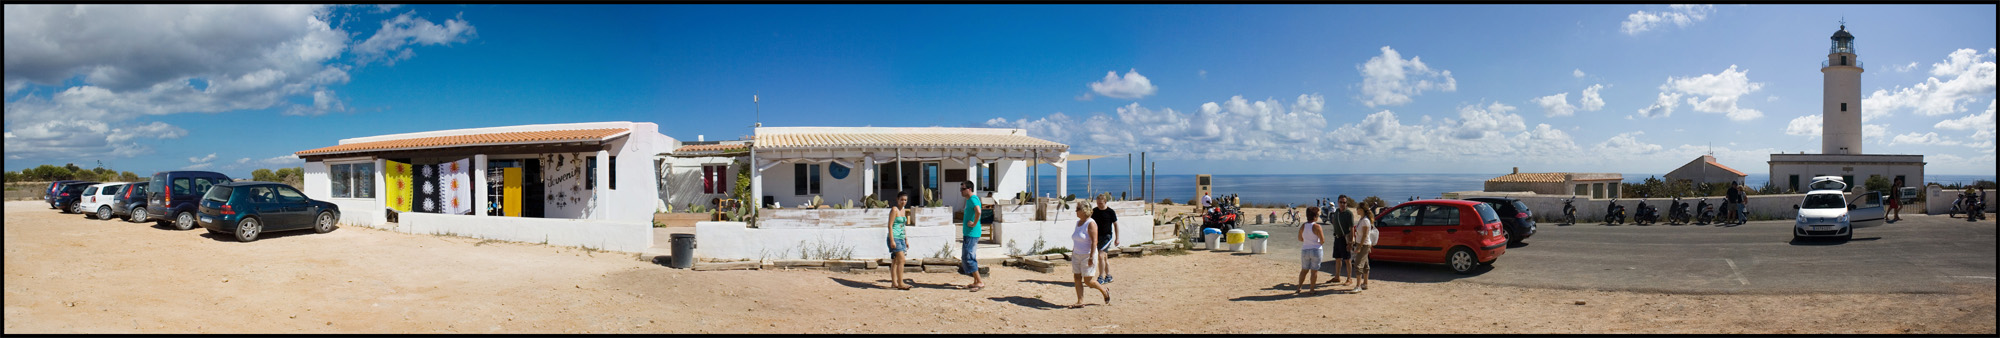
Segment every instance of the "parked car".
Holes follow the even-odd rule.
[[[254,241],[263,233],[277,231],[311,229],[318,233],[330,232],[339,216],[338,207],[333,203],[309,199],[305,195],[289,186],[281,183],[245,181],[220,183],[211,188],[200,200],[199,225],[211,233],[231,233],[238,241],[247,242]]]
[[[60,181],[51,182],[50,186],[45,190],[44,201],[49,204],[51,209],[60,209],[57,202],[57,198],[63,190],[64,186],[74,183],[87,183],[94,184],[97,182],[92,182],[77,180],[58,180]]]
[[[1370,258],[1377,260],[1422,263],[1444,263],[1455,273],[1468,274],[1481,265],[1489,265],[1505,252],[1507,241],[1505,230],[1496,211],[1487,203],[1463,200],[1428,199],[1411,201],[1399,204],[1375,216],[1379,234],[1378,241]]]
[[[1842,191],[1848,186],[1839,176],[1818,176],[1809,185],[1810,190],[1802,199],[1801,203],[1794,205],[1796,212],[1793,241],[1811,237],[1835,237],[1845,240],[1851,239],[1855,228],[1879,225],[1884,221],[1885,215],[1883,196],[1880,192],[1863,192],[1852,201],[1847,200]]]
[[[135,182],[127,185],[117,196],[112,203],[112,217],[124,216],[128,222],[144,222],[146,189],[150,182]]]
[[[200,200],[212,186],[231,181],[229,177],[220,173],[205,171],[166,171],[156,173],[151,177],[147,196],[145,220],[157,220],[160,225],[169,225],[178,230],[189,230],[197,226],[195,218]]]
[[[86,218],[109,219],[110,211],[110,206],[121,190],[129,182],[111,182],[92,185],[86,188],[75,207],[75,212],[84,214]]]
[[[1517,199],[1501,197],[1477,197],[1465,199],[1487,203],[1497,212],[1504,226],[1510,243],[1517,245],[1537,232],[1537,225],[1532,218],[1532,210],[1524,203]]]
[[[55,198],[54,204],[61,213],[74,213],[76,205],[84,194],[85,189],[98,182],[74,182],[62,185],[61,190]]]

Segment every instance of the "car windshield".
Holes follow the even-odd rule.
[[[1808,194],[1805,198],[1800,208],[1809,209],[1832,209],[1845,208],[1845,202],[1840,194]]]
[[[217,186],[208,190],[204,198],[207,200],[227,203],[229,200],[233,192],[233,187],[223,186]]]

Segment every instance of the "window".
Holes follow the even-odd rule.
[[[933,191],[939,191],[939,163],[923,163],[921,171],[924,175],[924,187]]]
[[[966,169],[950,169],[945,171],[945,182],[965,182],[968,178]]]
[[[1418,211],[1424,206],[1412,206],[1395,209],[1385,214],[1378,222],[1380,226],[1407,226],[1416,225]]]
[[[727,193],[729,187],[726,180],[728,170],[726,165],[707,165],[703,167],[703,193],[708,194],[720,194]]]
[[[1457,225],[1459,222],[1459,209],[1455,206],[1426,205],[1419,224],[1420,225],[1432,226],[1437,225]]]
[[[1843,56],[1838,57],[1840,58],[1840,65],[1847,65],[1847,57],[1843,55]]]
[[[211,178],[198,178],[191,180],[192,188],[191,192],[195,194],[205,194],[214,184],[221,183],[226,180]]]
[[[306,201],[306,197],[299,192],[287,186],[277,186],[275,189],[280,202],[293,203]]]
[[[374,165],[370,163],[354,163],[350,164],[335,164],[329,166],[330,189],[333,198],[374,198]]]
[[[1904,181],[1906,185],[1907,183],[1905,175],[1896,175],[1893,180],[1891,185],[1896,184],[1893,182],[1900,181]],[[1896,186],[1898,187],[1891,187],[1894,188],[1900,188],[1900,186]]]
[[[1853,175],[1843,175],[1842,178],[1843,182],[1847,183],[1843,190],[1841,191],[1846,192],[1851,192],[1854,186],[1853,182],[1855,182]]]
[[[1791,174],[1789,177],[1789,183],[1788,188],[1791,191],[1798,191],[1798,187],[1800,178],[1800,175],[1795,174]]]
[[[610,156],[608,160],[608,164],[610,167],[608,168],[609,182],[609,189],[615,190],[617,186],[617,156]]]
[[[171,191],[175,192],[179,192],[180,195],[194,195],[198,193],[189,190],[193,184],[189,178],[177,178],[172,180],[172,187]],[[206,189],[204,189],[202,193],[205,193]]]
[[[1840,103],[1840,111],[1844,111],[1843,112],[1847,111],[1847,103]]]
[[[586,173],[586,184],[584,189],[589,190],[594,190],[596,185],[597,179],[596,168],[597,170],[596,157],[594,156],[590,156],[585,159]]]
[[[1588,185],[1584,184],[1575,184],[1574,195],[1585,195],[1589,194]]]
[[[247,202],[254,203],[267,203],[276,202],[275,197],[269,186],[252,186],[244,189],[245,191]],[[222,200],[226,200],[228,198],[223,196]]]
[[[1592,192],[1591,195],[1593,199],[1600,198],[1604,197],[1604,183],[1595,183],[1591,185]]]
[[[816,195],[821,193],[820,174],[821,165],[817,164],[805,164],[801,163],[794,166],[794,179],[795,195]]]
[[[982,163],[979,167],[977,175],[978,179],[978,185],[982,191],[995,191],[995,180],[994,176],[993,163]]]

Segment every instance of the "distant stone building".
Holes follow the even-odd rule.
[[[1521,173],[1516,167],[1513,173],[1488,180],[1484,184],[1486,192],[1532,192],[1545,195],[1566,195],[1589,196],[1593,198],[1617,198],[1622,175],[1617,173]]]
[[[1747,174],[1719,163],[1712,155],[1704,155],[1666,174],[1664,179],[1668,182],[1687,180],[1697,185],[1714,182],[1733,182],[1737,184],[1744,184]]]

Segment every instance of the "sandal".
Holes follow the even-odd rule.
[[[971,292],[977,292],[982,290],[984,286],[982,285],[978,285],[976,286],[972,286],[967,289]]]

